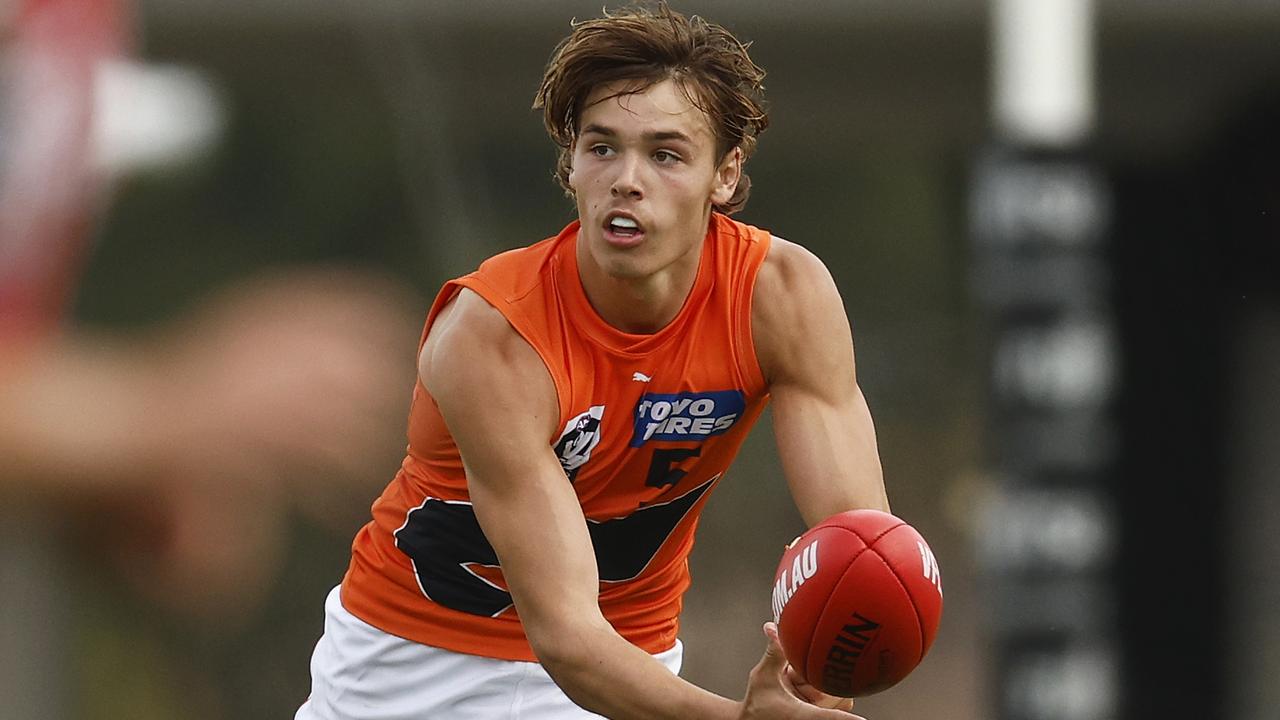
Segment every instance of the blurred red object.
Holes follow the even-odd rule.
[[[0,170],[0,337],[11,344],[16,338],[39,334],[58,321],[89,231],[101,187],[91,168],[95,76],[102,62],[123,56],[131,41],[131,24],[125,0],[23,0],[13,9],[7,30],[2,111],[8,114],[0,119],[0,144],[5,150]]]

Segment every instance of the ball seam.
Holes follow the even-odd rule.
[[[810,630],[803,654],[805,665],[803,674],[807,680],[809,659],[812,652],[817,628],[817,624],[826,613],[835,595],[835,590],[856,561],[862,554],[871,549],[871,545],[853,529],[837,525],[831,525],[826,527],[843,530],[853,535],[864,543],[864,547],[851,557],[845,567],[841,571],[816,616],[814,628]]]
[[[869,545],[866,549],[875,553],[889,570],[895,579],[902,588],[912,607],[917,624],[918,633],[920,641],[920,651],[917,663],[922,662],[925,655],[925,635],[923,619],[917,602],[910,589],[900,575],[897,568],[886,558],[884,554],[875,549],[874,545]]]

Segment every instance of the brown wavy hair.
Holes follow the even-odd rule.
[[[619,81],[630,81],[627,92],[637,92],[668,79],[674,80],[691,102],[708,116],[717,144],[717,159],[722,159],[735,147],[741,148],[744,163],[754,152],[758,137],[768,126],[768,114],[763,95],[765,72],[748,57],[749,43],[743,43],[723,27],[695,15],[687,17],[671,9],[665,2],[632,6],[596,19],[572,22],[572,32],[555,48],[533,102],[533,108],[542,110],[547,132],[560,149],[555,176],[568,195],[574,194],[568,184],[573,145],[579,131],[578,122],[588,96],[598,86]],[[728,214],[744,207],[750,191],[750,179],[744,171],[732,199],[714,209]]]

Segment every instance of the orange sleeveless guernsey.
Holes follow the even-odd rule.
[[[559,431],[547,440],[557,453],[587,519],[601,578],[599,602],[604,616],[622,636],[649,653],[663,652],[675,645],[682,595],[690,583],[687,562],[700,512],[768,400],[751,337],[751,299],[756,276],[769,247],[770,234],[713,213],[694,286],[675,320],[654,335],[630,335],[609,325],[594,312],[580,283],[575,250],[579,224],[573,223],[555,237],[490,258],[477,271],[445,284],[430,311],[426,325],[465,286],[499,310],[545,361],[559,396]],[[345,608],[371,625],[409,640],[458,652],[511,660],[535,660],[492,549],[476,521],[459,452],[432,398],[418,382],[410,412],[407,455],[397,475],[372,507],[373,520],[358,533],[340,595]],[[477,388],[476,402],[484,402],[484,390]]]

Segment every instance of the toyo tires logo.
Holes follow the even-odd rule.
[[[630,447],[639,447],[649,440],[699,441],[728,431],[741,416],[745,408],[745,397],[739,389],[698,393],[659,394],[651,393],[643,394],[636,407],[634,429]]]

